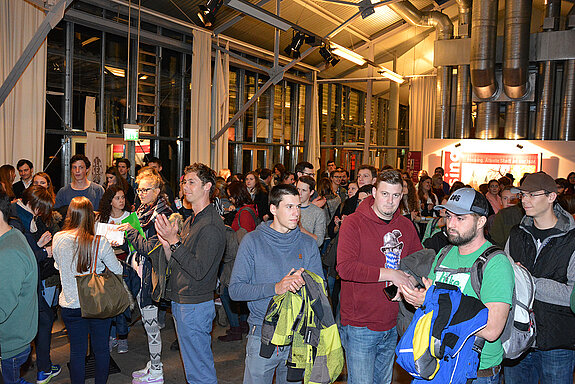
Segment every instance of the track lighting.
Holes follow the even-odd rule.
[[[287,56],[296,59],[300,57],[300,49],[304,43],[311,45],[315,45],[316,40],[314,36],[306,36],[305,34],[295,30],[292,38],[292,42],[284,50]]]
[[[322,57],[326,63],[326,66],[334,66],[338,63],[339,63],[340,59],[334,56],[328,48],[324,44],[319,50],[319,52]]]
[[[209,0],[205,5],[200,5],[199,8],[200,9],[196,16],[200,19],[200,24],[205,27],[212,27],[215,21],[216,14],[223,4],[223,0]]]

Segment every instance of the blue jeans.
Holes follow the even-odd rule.
[[[286,364],[289,354],[289,347],[277,348],[270,358],[265,358],[260,356],[261,336],[261,327],[256,327],[252,326],[247,337],[246,355],[243,384],[272,384],[275,371],[276,376],[275,384],[287,384],[287,368]]]
[[[10,358],[3,358],[1,363],[2,371],[2,377],[5,384],[17,384],[20,379],[20,368],[27,360],[31,349],[29,344],[24,351],[17,355]]]
[[[230,327],[240,327],[240,321],[245,322],[248,316],[247,314],[247,310],[243,311],[243,306],[245,306],[245,302],[238,302],[231,300],[229,294],[228,287],[225,287],[222,292],[220,296],[221,301],[228,319]]]
[[[131,315],[131,311],[129,307],[124,312],[120,314],[113,318],[112,317],[111,337],[121,338],[126,339],[129,332],[128,321]]]
[[[63,320],[67,330],[70,343],[70,375],[72,384],[83,384],[85,381],[85,363],[86,353],[88,349],[88,335],[90,335],[91,348],[95,358],[95,384],[105,384],[108,377],[110,355],[108,341],[112,318],[102,319],[85,318],[81,317],[81,309],[76,309],[62,308],[61,312]]]
[[[536,384],[539,382],[542,384],[562,384],[573,383],[573,373],[575,362],[575,350],[558,349],[545,351],[535,349],[530,352],[515,365],[504,367],[504,376],[506,384]]]
[[[348,375],[348,384],[386,384],[391,383],[392,379],[394,358],[398,337],[397,332],[395,327],[387,331],[373,331],[365,327],[357,327],[349,325],[340,327],[340,334],[345,352]]]
[[[215,317],[215,307],[213,299],[205,302],[197,304],[180,304],[172,301],[172,312],[175,322],[182,360],[183,360],[187,383],[194,383],[217,384],[217,380],[211,344],[211,339],[212,323]]]

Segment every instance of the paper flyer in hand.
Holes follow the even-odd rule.
[[[110,243],[115,243],[121,246],[124,242],[124,232],[119,230],[118,229],[118,225],[102,223],[97,223],[96,228],[96,235],[101,235],[105,237]]]

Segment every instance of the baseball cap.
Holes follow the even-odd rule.
[[[489,216],[489,204],[485,196],[472,188],[460,188],[452,194],[446,204],[439,205],[434,208],[436,210],[445,209],[457,215],[462,215],[475,213],[484,216]]]
[[[538,172],[527,175],[519,187],[511,189],[511,193],[519,193],[523,191],[528,192],[533,192],[543,190],[547,192],[553,192],[557,193],[557,187],[555,181],[552,177],[547,174],[543,172]]]

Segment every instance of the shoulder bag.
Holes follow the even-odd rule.
[[[89,318],[108,318],[116,316],[124,311],[129,307],[130,303],[129,295],[124,286],[121,275],[116,275],[107,268],[100,274],[95,273],[101,236],[96,236],[96,249],[94,253],[94,262],[89,273],[84,275],[76,276],[78,292],[82,317]]]

